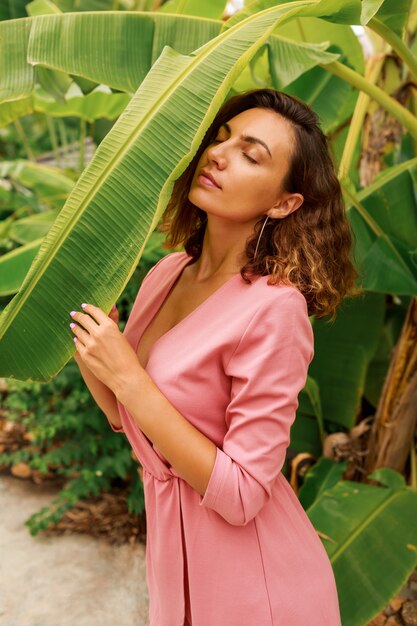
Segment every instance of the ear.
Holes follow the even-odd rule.
[[[274,204],[266,213],[269,217],[277,219],[281,219],[285,217],[300,207],[304,201],[304,197],[298,193],[292,194],[287,194]]]

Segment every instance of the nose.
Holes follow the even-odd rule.
[[[224,142],[220,143],[213,143],[209,145],[206,151],[206,155],[209,161],[215,162],[220,169],[224,168],[226,165],[226,160],[224,154],[224,149],[222,146]]]

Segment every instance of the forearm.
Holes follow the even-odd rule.
[[[116,393],[118,400],[124,405],[139,427],[181,477],[202,496],[204,496],[216,459],[217,448],[214,443],[191,424],[169,401],[158,388],[144,369],[138,366],[138,370],[130,375],[130,379],[124,382],[122,386]]]
[[[82,360],[81,358],[75,359],[85,383],[98,406],[113,424],[117,428],[122,426],[119,415],[116,397],[112,390],[95,376]]]

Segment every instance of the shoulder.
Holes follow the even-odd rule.
[[[153,274],[158,272],[158,269],[167,269],[167,268],[175,265],[181,261],[187,256],[188,256],[186,252],[180,251],[176,251],[167,254],[161,257],[158,261],[147,273],[144,278],[142,282],[146,281]]]
[[[287,346],[301,349],[306,359],[310,362],[314,355],[314,333],[308,313],[307,300],[298,288],[281,283],[275,284],[268,284],[269,275],[258,277],[253,283],[250,289],[250,304],[251,312],[239,341],[237,352],[243,352],[249,349],[264,355],[269,351],[276,352]]]
[[[280,315],[285,315],[292,311],[296,311],[308,317],[308,309],[307,302],[303,294],[297,287],[280,282],[276,284],[267,284],[270,278],[270,274],[264,276],[260,276],[253,282],[253,292],[252,297],[254,296],[258,304],[257,311],[260,314],[271,315],[275,314]]]

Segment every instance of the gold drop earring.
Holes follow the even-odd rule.
[[[257,252],[260,239],[262,235],[262,233],[266,224],[266,223],[269,218],[269,216],[268,215],[264,221],[263,225],[258,238],[255,250],[254,257],[254,261],[256,258]]]

